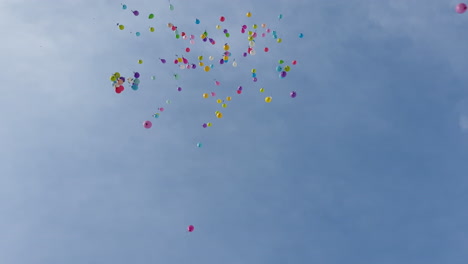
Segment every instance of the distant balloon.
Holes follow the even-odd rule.
[[[178,86],[177,91],[181,92],[179,91],[182,91],[182,89],[183,88],[179,87]]]
[[[224,22],[225,21],[225,17],[223,16],[221,16],[220,19],[221,22]]]
[[[134,73],[134,78],[139,78],[140,76],[141,75],[137,72]]]
[[[266,103],[270,103],[272,101],[272,97],[266,97],[265,100]]]
[[[200,148],[202,147],[202,143],[197,143],[197,147]],[[188,231],[191,232],[192,232],[194,228],[192,227],[191,229],[189,225]]]
[[[152,19],[155,17],[154,14],[149,14],[149,17],[147,18]]]
[[[467,9],[467,5],[464,3],[459,3],[456,7],[456,12],[460,14],[465,13]]]
[[[300,33],[299,36],[299,38],[303,38],[304,34],[303,36],[303,33]]]
[[[131,12],[136,16],[140,15],[139,14],[139,11],[135,11],[137,10]]]
[[[127,9],[127,5],[123,4],[122,5],[122,9],[125,10]]]
[[[137,35],[135,36],[140,36],[142,34],[139,32],[134,33]]]
[[[144,128],[148,129],[152,127],[152,122],[150,121],[145,121],[143,124]]]
[[[292,98],[295,98],[297,95],[296,91],[292,91],[290,94],[291,99]]]
[[[197,18],[195,21],[196,24],[200,24],[200,20]]]

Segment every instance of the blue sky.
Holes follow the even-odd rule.
[[[0,262],[12,264],[99,263],[300,263],[459,264],[468,262],[467,193],[468,86],[466,49],[468,16],[455,14],[456,1],[317,1],[249,1],[225,2],[200,0],[190,4],[172,0],[175,10],[170,13],[167,1],[126,1],[129,9],[140,11],[141,17],[136,18],[114,1],[14,1],[0,1],[2,95],[0,99],[1,120],[0,133]],[[171,21],[183,31],[196,33],[197,41],[188,57],[219,55],[224,41],[215,25],[222,14],[227,20],[223,25],[232,33],[229,42],[238,67],[216,65],[209,73],[198,70],[180,70],[171,63],[163,66],[156,58],[172,59],[181,54],[188,43],[177,39],[165,25]],[[239,32],[241,24],[268,23],[284,40],[278,45],[271,37],[259,40],[256,56],[240,57],[248,42]],[[126,77],[135,70],[142,74],[140,89],[136,93],[127,86],[122,94],[115,94],[108,77],[116,70]],[[201,93],[214,91],[233,98],[220,121],[213,114],[219,107],[214,100],[202,99]],[[278,59],[299,60],[285,79],[279,79],[275,70]],[[218,42],[216,47],[200,43],[198,36],[205,28]],[[160,106],[167,108],[158,120],[150,117]],[[257,68],[259,81],[251,82],[250,69]],[[153,129],[145,130],[142,126],[144,120],[153,120]],[[116,29],[116,22],[128,26],[124,32]],[[193,234],[185,231],[188,224],[196,225]],[[242,95],[234,94],[238,85],[245,87]],[[212,128],[202,129],[203,122],[213,122]],[[274,97],[271,104],[264,103],[265,95]],[[173,72],[182,75],[178,82],[171,78]],[[291,90],[299,92],[296,99],[288,97]],[[267,55],[260,50],[265,45],[272,49]],[[155,12],[156,18],[150,23],[146,16]],[[157,32],[149,33],[149,25],[155,25]],[[214,85],[213,78],[222,82],[220,88]],[[129,32],[142,31],[138,38]],[[250,18],[244,17],[247,10],[254,15]],[[278,22],[278,14],[285,16]]]

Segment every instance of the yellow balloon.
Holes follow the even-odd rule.
[[[176,59],[179,61],[177,62],[183,62],[183,59],[181,58]]]
[[[138,60],[138,63],[141,64],[143,63],[143,60],[139,59],[141,60]]]
[[[264,92],[264,88],[260,88],[260,92]]]
[[[153,27],[151,27],[149,28],[150,32],[154,32],[155,30],[155,28]]]
[[[232,98],[229,96],[227,97],[226,98],[227,101],[231,101]]]
[[[219,113],[219,111],[215,111],[215,115]]]
[[[205,66],[204,69],[205,72],[209,72],[210,71],[210,67],[209,66]]]
[[[217,30],[221,29],[221,26],[220,25],[216,25],[216,29],[219,29]]]
[[[272,97],[266,97],[265,100],[266,103],[270,103],[272,101]]]
[[[203,95],[203,99],[204,97],[205,99],[209,97],[208,93],[204,93]]]
[[[122,30],[124,30],[125,26],[123,25],[119,25],[119,29]]]
[[[279,37],[277,40],[278,43],[281,43],[282,41],[281,37],[280,39]]]
[[[256,69],[252,69],[251,71],[252,73],[256,73]]]
[[[203,62],[199,62],[199,66],[204,66],[204,63]]]
[[[204,39],[205,37],[204,33],[203,35],[202,33],[200,36],[201,39]]]
[[[223,103],[225,104],[222,104],[222,107],[225,108],[227,107],[227,104]]]
[[[251,17],[252,13],[251,15],[251,12],[247,12],[246,15],[247,17]]]
[[[219,112],[216,114],[217,118],[222,118],[223,116],[223,114]]]
[[[110,79],[110,81],[114,82],[115,81],[118,79],[114,76],[111,76]]]
[[[253,41],[253,37],[250,36],[246,38],[248,39],[246,40]]]
[[[252,31],[248,31],[248,35],[250,36],[254,34],[253,33]]]
[[[253,24],[252,28],[255,29],[257,29],[257,24]]]
[[[287,73],[288,72],[290,71],[290,66],[285,66],[284,69]]]
[[[207,123],[207,126],[210,127],[212,126],[212,123],[208,122],[210,123]]]
[[[198,58],[200,61],[203,60],[203,56],[198,56]]]
[[[227,45],[224,45],[224,50],[227,51],[230,49],[229,45],[225,44]]]
[[[115,74],[114,72],[114,76],[117,78],[119,78],[121,76],[119,72],[116,72]]]
[[[227,56],[223,56],[223,60],[226,61],[230,58]]]
[[[222,103],[222,100],[221,99],[217,99],[217,103],[220,103],[218,104]]]

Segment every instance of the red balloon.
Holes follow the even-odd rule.
[[[119,94],[124,90],[124,86],[120,85],[122,86],[115,87],[115,92]]]
[[[294,59],[292,62],[293,65],[296,65],[297,63],[296,59],[295,61]]]
[[[190,48],[188,46],[185,50],[186,52],[190,52]]]
[[[193,232],[194,230],[194,226],[193,225],[189,225],[187,228],[188,233],[189,232]]]
[[[225,17],[223,16],[221,16],[220,19],[221,22],[224,22],[225,21]]]
[[[241,94],[243,92],[241,90],[237,90],[237,94]]]
[[[266,46],[264,49],[265,52],[268,52],[269,50],[268,46],[267,48]]]

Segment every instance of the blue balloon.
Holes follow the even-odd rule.
[[[202,147],[202,143],[197,143],[197,147],[200,148]]]
[[[123,11],[124,10],[128,8],[127,7],[124,3],[122,6]]]
[[[196,19],[195,22],[196,24],[200,24],[200,20],[198,19]]]
[[[252,77],[255,78],[257,76],[256,73],[252,73]]]
[[[303,36],[303,33],[300,33],[299,36],[299,38],[303,38],[304,34]]]
[[[136,36],[140,36],[142,34],[140,32],[136,32]]]
[[[133,84],[139,85],[140,83],[140,81],[137,77],[135,80],[134,78]]]
[[[136,91],[136,89],[137,91],[139,87],[137,86],[139,85],[134,84],[131,86],[132,89]]]
[[[277,72],[281,72],[282,71],[282,67],[281,66],[277,66],[276,69]]]

